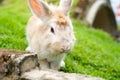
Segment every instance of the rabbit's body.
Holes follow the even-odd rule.
[[[70,18],[69,20],[69,16],[64,13],[61,9],[60,7],[56,8],[51,8],[45,3],[39,0],[29,0],[30,6],[32,9],[35,15],[36,16],[32,16],[29,21],[27,26],[26,31],[27,38],[29,45],[27,49],[27,50],[32,52],[38,55],[38,58],[40,63],[40,67],[43,69],[50,68],[55,69],[59,69],[59,67],[64,65],[64,61],[63,60],[66,54],[67,53],[71,50],[74,44],[75,38],[74,36],[72,24]],[[35,8],[34,4],[38,5],[37,6],[37,8]],[[62,1],[67,1],[65,0],[64,0]],[[37,9],[39,8],[40,10]],[[41,11],[43,12],[40,12]]]

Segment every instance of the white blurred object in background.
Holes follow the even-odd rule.
[[[120,0],[111,0],[111,4],[116,17],[117,23],[120,24]]]

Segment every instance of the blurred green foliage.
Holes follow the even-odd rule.
[[[4,2],[2,1],[4,0],[0,0],[0,3]]]

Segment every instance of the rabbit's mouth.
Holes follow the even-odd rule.
[[[72,49],[61,49],[60,53],[69,53],[71,50]]]

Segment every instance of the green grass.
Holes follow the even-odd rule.
[[[76,42],[74,49],[72,50],[70,54],[69,53],[65,59],[66,65],[66,66],[60,69],[65,72],[70,72],[92,75],[92,76],[96,76],[104,78],[108,80],[120,80],[120,43],[115,42],[108,34],[102,31],[93,29],[91,28],[87,28],[85,24],[81,21],[73,19],[72,19],[74,27],[75,34],[77,39]],[[31,15],[31,13],[28,7],[27,2],[26,0],[25,1],[21,0],[10,0],[10,4],[6,5],[7,6],[0,7],[0,48],[4,48],[21,50],[25,50],[27,43],[25,36],[25,30],[26,24],[28,20]]]
[[[4,48],[8,48],[19,49],[24,50],[27,44],[25,38],[25,27],[29,17],[31,14],[28,7],[27,8],[27,4],[26,3],[28,2],[24,2],[21,0],[17,0],[16,2],[13,0],[11,0],[10,4],[1,8],[0,9],[0,47]]]
[[[86,28],[86,26],[78,21],[73,20],[73,23],[75,27],[75,31],[76,37],[77,39],[76,44],[72,52],[66,57],[65,61],[67,65],[64,68],[60,69],[66,72],[74,72],[78,73],[87,74],[95,76],[99,76],[109,80],[119,80],[120,78],[120,43],[117,43],[111,39],[111,37],[107,34],[99,30],[91,29]]]

